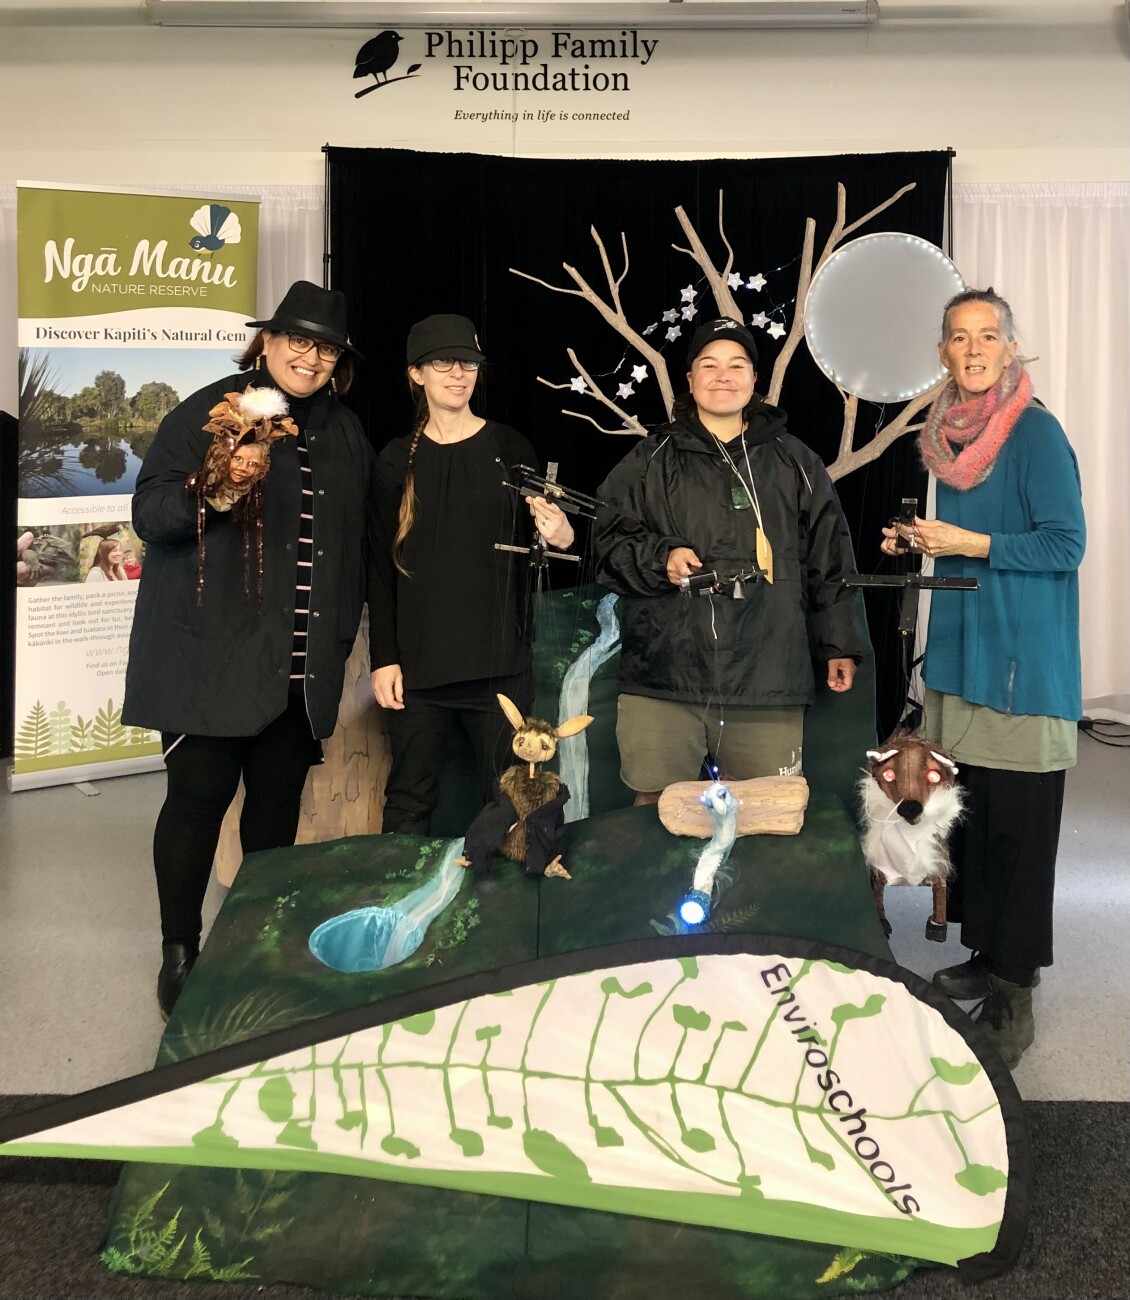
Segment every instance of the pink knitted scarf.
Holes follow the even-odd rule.
[[[956,383],[951,378],[932,405],[919,438],[919,450],[926,468],[941,481],[958,490],[969,490],[984,481],[991,472],[997,456],[1032,396],[1032,380],[1021,363],[1015,359],[990,389],[964,403],[959,401]]]

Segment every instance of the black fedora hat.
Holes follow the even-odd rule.
[[[311,336],[318,340],[335,344],[360,357],[348,338],[346,323],[346,297],[340,290],[328,290],[307,281],[301,280],[291,285],[270,319],[246,322],[251,327]]]

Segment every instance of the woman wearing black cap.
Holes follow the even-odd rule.
[[[192,394],[163,420],[139,474],[133,504],[133,528],[148,545],[134,615],[122,717],[126,724],[160,730],[168,778],[167,795],[154,832],[154,857],[160,903],[164,959],[158,982],[158,1004],[167,1018],[198,953],[202,905],[223,818],[242,777],[246,793],[239,825],[244,853],[293,844],[306,774],[335,726],[345,667],[364,605],[372,551],[370,517],[375,495],[375,456],[357,418],[333,394],[349,387],[356,354],[347,337],[344,295],[301,281],[291,286],[270,320],[248,322],[259,329],[238,362],[242,371]]]
[[[440,314],[414,324],[407,343],[408,375],[417,409],[413,432],[386,445],[378,460],[384,600],[371,603],[373,689],[387,713],[393,764],[386,787],[383,830],[427,834],[429,817],[438,800],[439,780],[453,726],[462,724],[474,748],[484,797],[488,796],[490,780],[509,760],[510,727],[498,706],[497,693],[506,694],[525,713],[532,703],[531,659],[522,584],[508,553],[494,549],[497,542],[529,541],[529,528],[515,492],[504,485],[515,465],[535,465],[531,445],[511,428],[475,415],[470,406],[483,356],[472,321],[458,315]],[[528,502],[534,525],[555,550],[570,545],[574,533],[563,511],[538,496]]]
[[[801,772],[803,708],[814,695],[813,657],[826,663],[827,685],[836,692],[850,689],[864,646],[842,576],[854,570],[850,539],[832,483],[817,455],[786,431],[785,413],[755,395],[757,347],[748,329],[734,319],[705,322],[691,337],[687,394],[675,401],[675,421],[635,446],[602,484],[594,535],[598,582],[623,595],[618,731],[623,779],[641,803],[654,802],[667,784],[696,778],[708,752],[723,775],[738,779]],[[694,578],[711,570],[718,574],[717,594],[694,595]],[[764,574],[735,583],[738,574]]]

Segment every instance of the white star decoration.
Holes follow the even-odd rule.
[[[785,335],[786,331],[784,324],[780,322],[775,322],[769,326],[768,332],[771,337],[776,339]]]
[[[581,377],[577,376],[570,381],[570,387],[572,391],[583,394],[587,391],[586,381]]]
[[[765,312],[760,312],[751,317],[750,324],[763,329],[768,325],[769,319]]]
[[[641,382],[647,378],[648,373],[647,368],[641,364],[633,367],[632,372],[633,381]]]
[[[733,272],[727,278],[727,282],[730,289],[733,290],[741,286],[743,282],[743,276],[739,273]]]
[[[650,324],[642,331],[644,336],[646,336],[654,332],[657,327],[657,323]]]
[[[764,276],[759,273],[749,278],[746,285],[747,288],[759,291],[765,286],[766,280]]]
[[[690,321],[695,315],[698,309],[692,304],[682,308],[681,314],[684,321]]]
[[[662,314],[662,320],[667,323],[672,323],[678,319],[679,315],[678,309],[672,308]]]
[[[673,341],[681,336],[681,328],[678,326],[671,326],[666,332],[666,339],[669,341]]]
[[[620,398],[626,398],[631,397],[634,393],[634,389],[630,383],[621,383],[618,388],[617,395]]]
[[[683,303],[693,302],[695,295],[694,285],[689,285],[681,290],[681,299]]]

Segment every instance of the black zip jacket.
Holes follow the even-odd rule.
[[[229,514],[206,506],[204,585],[197,605],[197,498],[184,484],[201,467],[211,436],[202,431],[210,409],[228,393],[262,382],[253,372],[225,378],[191,395],[163,420],[139,474],[133,501],[133,524],[147,546],[132,627],[122,718],[125,723],[175,733],[211,736],[254,736],[286,709],[290,684],[300,507],[300,470],[294,438],[274,442],[264,494],[262,602],[256,602],[254,540],[249,564],[250,596],[245,593],[244,532]],[[314,495],[313,542],[305,701],[314,736],[326,738],[335,728],[347,658],[356,636],[372,566],[375,456],[357,418],[326,390],[317,392],[304,423]]]
[[[808,704],[815,692],[812,659],[863,658],[866,643],[853,592],[841,586],[840,578],[855,571],[851,541],[834,487],[819,457],[786,430],[785,412],[764,403],[754,409],[745,435],[725,445],[744,482],[740,484],[712,436],[694,416],[681,418],[640,442],[615,468],[597,492],[603,502],[593,527],[598,582],[622,596],[620,684],[622,692],[699,704],[782,707]],[[745,597],[682,595],[665,573],[669,550],[690,546],[706,568],[725,576],[756,567],[756,515],[748,488],[749,469],[773,555],[773,583],[745,583]]]

